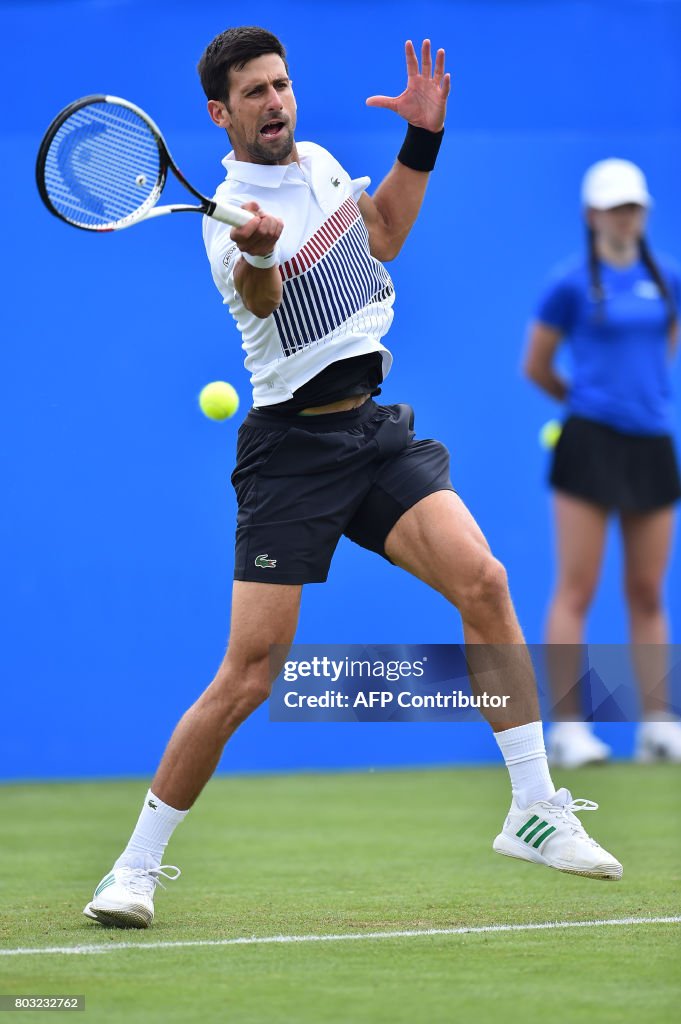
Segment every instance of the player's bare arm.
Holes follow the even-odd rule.
[[[552,397],[562,401],[567,397],[567,385],[554,368],[554,360],[557,349],[563,336],[560,330],[547,324],[536,321],[531,328],[524,363],[524,371],[526,376],[541,389]]]
[[[282,296],[282,282],[277,262],[269,267],[253,266],[242,257],[237,263],[234,270],[234,284],[247,309],[259,318],[266,318],[279,306]],[[283,221],[264,212],[255,201],[243,204],[243,208],[256,214],[252,221],[240,228],[234,228],[231,232],[231,237],[237,244],[242,253],[247,253],[253,257],[267,257],[272,254],[283,229]]]
[[[414,169],[398,160],[372,197],[365,193],[360,197],[359,206],[369,234],[371,253],[381,261],[391,260],[398,254],[420,210],[430,171]],[[414,127],[435,134],[440,133],[443,128],[451,82],[449,73],[445,73],[445,49],[438,49],[433,67],[430,40],[426,39],[421,46],[421,68],[412,41],[408,40],[405,45],[407,84],[405,90],[397,97],[378,95],[366,99],[367,105],[392,110]]]

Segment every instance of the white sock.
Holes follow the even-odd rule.
[[[539,721],[494,733],[510,775],[514,799],[520,808],[524,809],[536,800],[552,798],[556,791],[550,776],[544,744],[542,723]]]
[[[149,790],[146,795],[142,811],[131,837],[124,851],[115,862],[114,867],[154,867],[161,864],[165,849],[175,828],[184,818],[188,812],[174,809],[159,799]]]

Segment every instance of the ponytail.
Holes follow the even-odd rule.
[[[594,319],[601,321],[604,317],[604,293],[600,271],[600,264],[596,244],[596,234],[594,230],[591,226],[587,225],[587,239],[588,261],[591,295],[592,298],[598,305]]]
[[[639,242],[639,250],[640,258],[657,287],[666,305],[668,314],[668,329],[673,335],[678,323],[678,311],[668,284],[661,273],[649,247],[647,240],[643,236]],[[601,278],[600,265],[596,244],[596,234],[592,227],[587,226],[587,240],[588,262],[591,296],[598,305],[596,320],[602,320],[605,314],[604,309],[604,292]]]
[[[639,243],[640,258],[646,267],[652,279],[656,284],[667,307],[668,315],[668,328],[671,333],[675,331],[678,320],[678,312],[671,292],[667,283],[662,275],[656,262],[651,252],[646,239],[642,237]]]

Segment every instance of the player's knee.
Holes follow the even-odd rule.
[[[216,712],[221,719],[232,725],[243,721],[269,697],[272,683],[272,672],[269,654],[237,662],[225,659],[210,687],[216,706]]]
[[[464,615],[470,618],[474,618],[496,612],[509,601],[509,590],[507,574],[504,565],[490,554],[481,559],[476,573],[466,590],[460,604],[460,609]]]

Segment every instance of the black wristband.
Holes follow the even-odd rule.
[[[428,172],[433,171],[444,133],[444,128],[435,133],[408,123],[405,139],[397,158],[401,164],[417,171]]]

